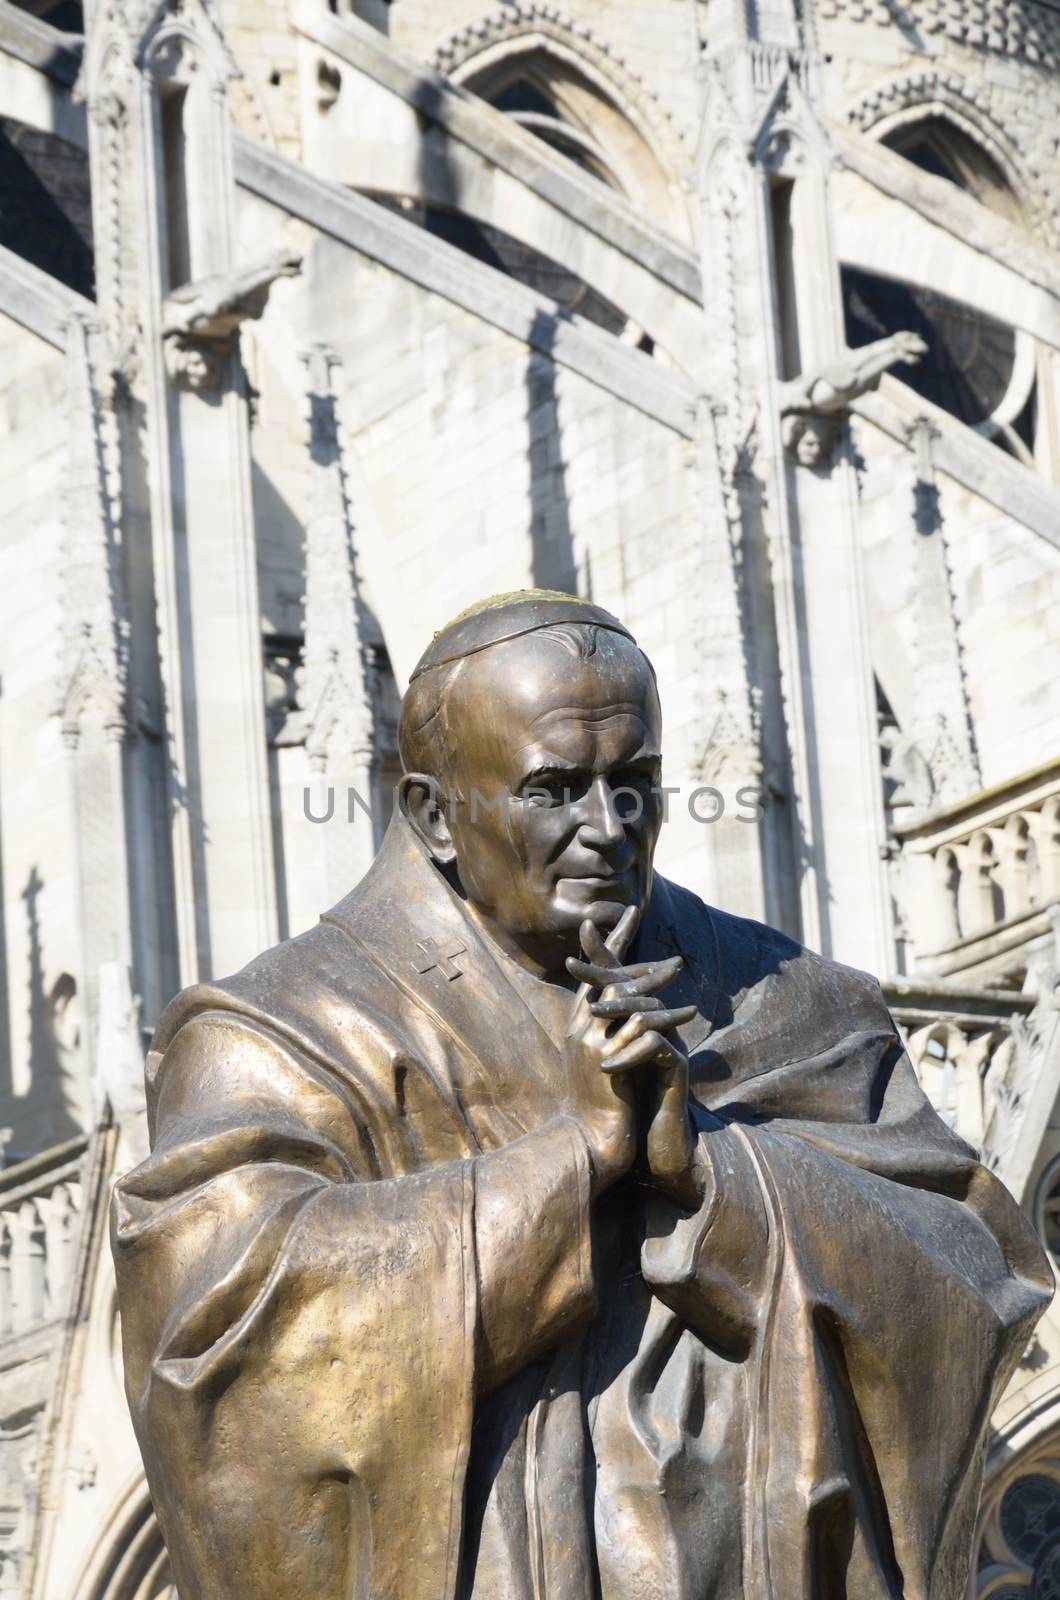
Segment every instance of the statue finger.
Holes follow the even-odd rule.
[[[630,946],[636,933],[640,918],[640,907],[631,904],[623,912],[618,922],[605,941],[606,947],[610,954],[620,961]]]
[[[645,1011],[629,1014],[619,1027],[609,1036],[602,1048],[602,1054],[607,1061],[625,1055],[628,1049],[641,1038],[649,1036],[656,1041],[656,1054],[677,1058],[683,1061],[685,1057],[674,1041],[665,1036],[670,1030],[690,1021],[698,1014],[695,1005],[677,1008]]]
[[[663,1075],[677,1067],[684,1067],[687,1063],[675,1044],[653,1026],[637,1038],[633,1038],[624,1048],[600,1062],[601,1072],[628,1072],[634,1067],[656,1066],[663,1070]]]
[[[585,919],[581,925],[580,932],[580,939],[583,950],[590,963],[597,967],[611,971],[619,969],[621,964],[618,958],[608,947],[596,926],[590,919]]]
[[[635,1012],[627,1015],[625,1019],[608,1037],[602,1048],[602,1054],[606,1059],[621,1053],[630,1045],[644,1035],[658,1032],[659,1019],[667,1014],[660,1010],[649,1012]]]
[[[651,994],[666,987],[678,975],[682,958],[676,957],[665,963],[660,963],[635,976],[630,976],[631,969],[620,969],[613,974],[600,997],[608,999],[626,996]]]
[[[592,987],[603,988],[611,984],[614,974],[614,970],[600,967],[593,963],[588,962],[572,957],[568,957],[565,964],[569,974]]]
[[[627,993],[645,993],[666,986],[683,968],[683,957],[676,956],[660,962],[640,963],[624,967],[617,966],[609,968],[573,957],[567,959],[566,968],[572,976],[597,987],[613,987]]]
[[[602,1018],[625,1017],[638,1012],[661,1012],[662,1004],[655,996],[630,993],[613,997],[609,996],[591,1003],[589,1008],[593,1015]]]
[[[652,1015],[652,1026],[659,1030],[667,1030],[689,1024],[698,1014],[698,1007],[693,1004],[676,1008],[660,1010]]]
[[[601,1069],[608,1074],[625,1072],[660,1060],[667,1066],[676,1066],[684,1059],[669,1041],[652,1029],[633,1040],[622,1049],[601,1061]]]

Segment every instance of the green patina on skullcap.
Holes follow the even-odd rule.
[[[510,639],[559,624],[586,624],[617,633],[636,643],[634,636],[617,618],[600,606],[563,592],[541,589],[526,589],[488,597],[467,607],[436,633],[411,675],[410,684],[426,672]]]

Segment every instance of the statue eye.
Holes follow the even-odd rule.
[[[523,796],[531,805],[553,807],[569,804],[573,796],[570,784],[562,777],[545,776],[531,780],[522,790]]]
[[[592,779],[575,771],[565,772],[547,773],[526,782],[521,791],[522,797],[531,805],[554,808],[567,807],[577,804],[587,793]]]
[[[654,780],[651,774],[643,769],[629,769],[609,775],[609,783],[612,793],[618,793],[620,799],[625,798],[631,801],[636,797],[643,801],[650,793]]]

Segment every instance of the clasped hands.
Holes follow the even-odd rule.
[[[630,1169],[637,1155],[639,1122],[643,1128],[647,1167],[656,1184],[681,1204],[695,1208],[702,1202],[704,1187],[688,1100],[689,1076],[687,1055],[675,1029],[698,1015],[694,1004],[667,1009],[656,995],[682,970],[682,958],[622,965],[639,921],[638,908],[630,906],[605,940],[591,920],[582,924],[580,935],[585,959],[568,958],[566,968],[580,982],[567,1039],[567,1057],[576,1114],[589,1142],[594,1168],[594,1190],[599,1193]]]

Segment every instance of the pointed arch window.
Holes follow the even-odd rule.
[[[600,181],[619,191],[623,188],[602,149],[585,127],[579,125],[562,106],[550,87],[547,77],[535,71],[532,64],[522,64],[514,75],[501,78],[498,85],[487,91],[484,97],[496,108]]]
[[[604,103],[600,92],[573,70],[543,50],[520,52],[513,60],[461,81],[488,103],[596,179],[619,192],[625,192],[611,161],[571,107],[571,97],[576,107]],[[403,215],[459,249],[554,301],[564,312],[574,313],[617,336],[627,335],[632,326],[624,313],[573,271],[496,226],[443,206],[398,202]],[[649,353],[653,347],[651,339],[636,328],[632,341]]]
[[[921,335],[929,349],[917,367],[902,368],[901,380],[921,395],[1004,448],[1027,465],[1032,465],[1036,423],[1036,358],[1033,340],[1021,331],[958,300],[925,287],[882,277],[859,268],[843,267],[842,278],[847,342],[854,348],[905,328]],[[956,185],[991,210],[1011,221],[1021,220],[1019,201],[994,158],[945,116],[930,113],[891,132],[882,142],[923,171]]]
[[[452,75],[461,87],[474,93],[594,178],[642,208],[656,223],[681,238],[687,235],[687,217],[678,200],[673,177],[662,160],[650,111],[631,95],[629,82],[603,76],[598,62],[581,52],[576,39],[565,37],[558,24],[545,20],[524,34],[487,44]]]

